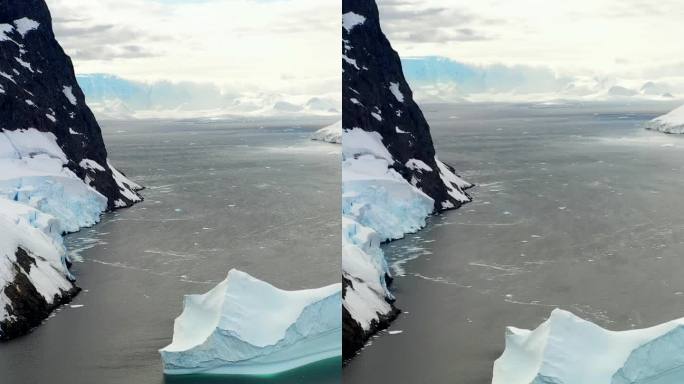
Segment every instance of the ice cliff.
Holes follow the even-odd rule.
[[[341,287],[340,283],[317,289],[294,291],[284,291],[237,270],[231,270],[225,280],[204,295],[186,295],[182,314],[175,321],[173,339],[171,344],[160,350],[166,374],[185,374],[196,373],[261,375],[279,373],[318,361],[339,356],[341,352]]]
[[[42,321],[54,307],[68,300],[78,291],[67,268],[69,263],[62,241],[62,235],[96,223],[102,211],[128,206],[142,199],[135,191],[140,188],[110,165],[100,130],[76,81],[72,64],[54,37],[50,13],[44,0],[5,0],[0,3],[0,339],[9,339],[25,333]]]
[[[672,134],[680,134],[684,133],[684,106],[681,106],[664,115],[658,117],[646,123],[646,128],[649,129]]]
[[[424,227],[427,216],[435,212],[455,208],[471,200],[464,190],[471,186],[456,175],[454,169],[437,159],[428,124],[413,97],[412,92],[404,77],[399,56],[392,48],[380,27],[378,11],[375,1],[361,0],[343,0],[342,21],[343,109],[342,127],[343,163],[342,167],[343,257],[343,349],[345,358],[351,357],[362,347],[369,336],[386,326],[399,313],[392,304],[394,299],[387,286],[392,280],[379,244],[398,238]]]
[[[684,318],[649,328],[617,332],[607,330],[565,311],[555,309],[548,320],[532,331],[509,327],[506,333],[506,348],[503,354],[494,364],[492,384],[678,384],[684,382],[684,355],[681,351],[684,346]]]

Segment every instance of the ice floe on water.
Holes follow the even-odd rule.
[[[647,129],[659,131],[665,133],[676,134],[680,134],[684,133],[684,106],[680,106],[666,114],[660,116],[646,123],[646,127]]]
[[[578,317],[569,312],[557,309],[552,312],[550,318],[533,331],[509,327],[506,332],[506,347],[504,353],[494,364],[492,384],[681,384],[684,380],[684,318],[649,328],[623,331],[611,331]]]
[[[311,137],[312,140],[338,144],[342,144],[342,122],[341,120],[333,124],[322,128],[315,132]]]
[[[341,284],[334,284],[323,288],[297,291],[284,291],[237,270],[231,270],[225,280],[205,294],[185,296],[183,313],[175,320],[172,343],[160,350],[166,374],[210,373],[215,374],[246,374],[261,375],[278,373],[322,360],[341,355]]]

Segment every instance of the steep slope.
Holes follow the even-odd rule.
[[[343,349],[345,358],[352,357],[363,345],[369,336],[388,325],[399,313],[392,303],[394,299],[388,288],[391,277],[380,246],[382,242],[399,238],[424,226],[426,217],[435,212],[459,207],[471,199],[463,190],[472,186],[456,175],[453,168],[439,161],[436,155],[429,127],[418,105],[414,102],[412,92],[404,77],[399,56],[392,48],[380,27],[378,9],[374,1],[362,0],[343,0],[342,51],[343,77],[343,166],[342,204],[343,220]]]
[[[49,132],[55,135],[57,143],[67,157],[67,167],[108,199],[107,206],[111,209],[129,206],[142,199],[134,191],[140,187],[129,181],[107,163],[107,153],[98,124],[85,102],[85,97],[76,80],[72,63],[54,37],[51,16],[44,0],[5,0],[0,3],[0,130],[9,131],[32,128],[42,132]]]
[[[5,340],[24,334],[37,325],[56,307],[72,298],[78,291],[68,270],[69,262],[61,235],[97,223],[103,211],[129,206],[142,199],[135,191],[142,188],[129,180],[109,164],[100,129],[92,114],[76,81],[72,64],[55,39],[52,29],[50,12],[43,0],[5,0],[0,2],[0,339]]]

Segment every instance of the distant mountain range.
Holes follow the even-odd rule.
[[[272,93],[237,94],[224,91],[215,85],[189,82],[158,81],[149,83],[131,80],[108,74],[87,74],[77,76],[78,82],[86,96],[89,105],[99,118],[174,117],[237,115],[247,115],[268,116],[308,114],[321,115],[340,114],[340,97],[334,93],[327,95],[291,95]]]
[[[559,74],[549,68],[520,65],[505,65],[501,64],[483,65],[468,64],[440,56],[402,57],[402,64],[406,78],[411,85],[418,100],[425,102],[498,101],[545,101],[559,99],[598,101],[621,99],[629,99],[666,100],[681,97],[684,93],[684,78],[671,78],[657,81],[649,79],[590,76],[570,76]]]

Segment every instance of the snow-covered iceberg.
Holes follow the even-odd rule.
[[[160,350],[166,374],[186,374],[197,373],[254,375],[273,374],[341,355],[341,284],[334,284],[323,288],[297,291],[284,291],[237,270],[231,270],[225,280],[205,294],[185,296],[183,313],[176,319],[172,343]]]
[[[506,348],[503,354],[494,364],[492,384],[679,384],[684,382],[684,318],[648,328],[624,331],[609,331],[563,310],[554,310],[550,318],[533,331],[508,327],[506,335]]]
[[[329,142],[327,143],[341,144],[342,136],[342,124],[341,120],[333,124],[320,129],[315,132],[311,137],[311,140]]]
[[[672,134],[680,134],[684,133],[684,106],[680,106],[666,114],[660,116],[646,123],[646,128],[649,129]]]

